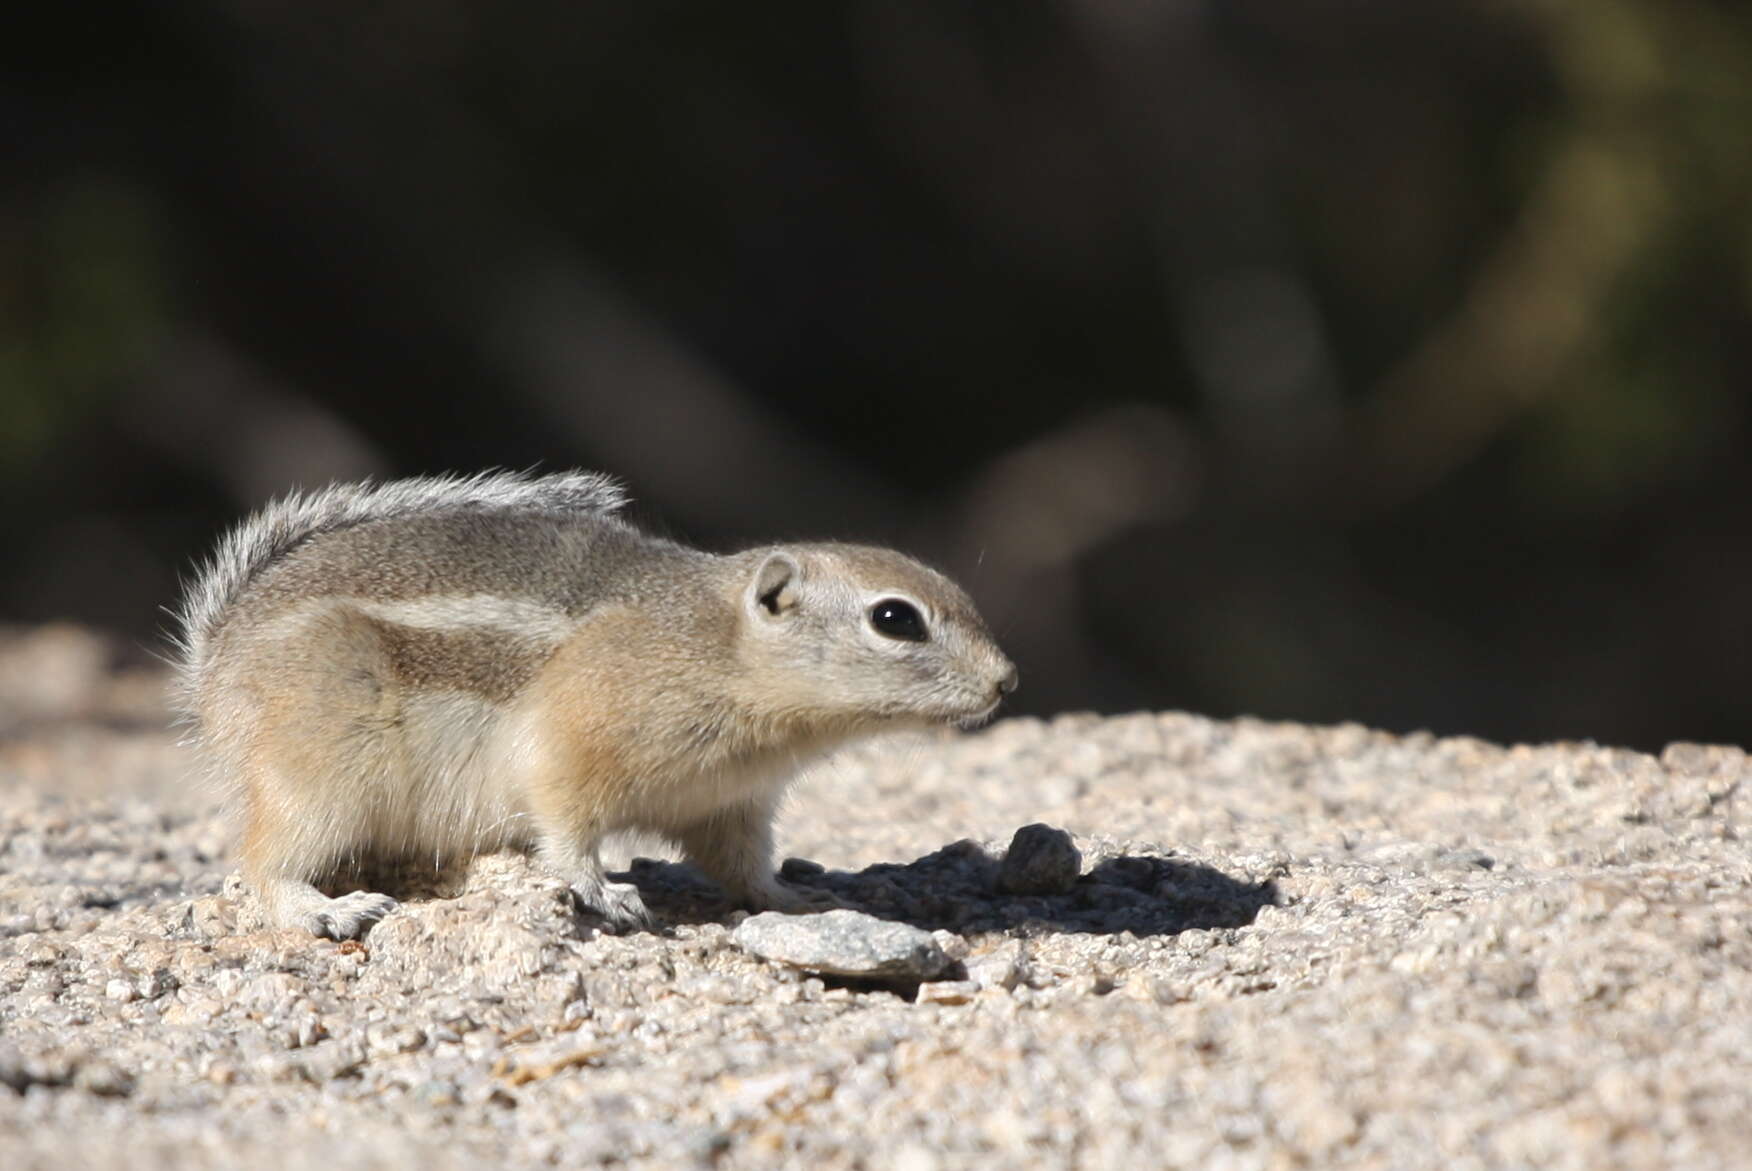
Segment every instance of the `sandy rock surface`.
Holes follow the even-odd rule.
[[[928,931],[951,964],[925,983],[825,977],[738,947],[733,916],[710,885],[660,859],[630,868],[665,929],[606,936],[521,857],[483,857],[465,875],[390,875],[404,904],[357,944],[265,931],[235,877],[228,828],[163,729],[153,680],[77,630],[0,633],[0,1168],[241,1168],[632,1166],[655,1167],[1727,1167],[1752,1165],[1752,856],[1747,837],[1752,767],[1739,749],[1674,745],[1659,757],[1584,745],[1523,747],[1171,714],[1006,721],[976,735],[873,745],[830,764],[799,789],[780,832],[790,881],[825,888],[870,916]],[[1067,884],[1065,843],[1038,829],[1001,883],[1012,835],[1035,823],[1069,832],[1081,873]]]

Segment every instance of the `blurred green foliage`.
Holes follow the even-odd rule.
[[[164,271],[164,227],[154,212],[152,195],[124,181],[84,178],[61,183],[22,218],[29,231],[13,231],[0,238],[0,474],[16,476],[37,470],[67,436],[148,374],[159,355],[165,332],[178,310]]]

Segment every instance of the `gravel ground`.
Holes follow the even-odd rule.
[[[1744,843],[1752,766],[1739,749],[1673,745],[1658,757],[1587,745],[1521,746],[1170,714],[1004,721],[979,734],[871,745],[830,764],[799,788],[780,832],[792,879],[828,888],[867,914],[820,916],[862,948],[903,922],[901,953],[931,955],[914,975],[826,976],[753,954],[756,938],[795,939],[810,923],[756,933],[682,866],[640,859],[630,872],[666,925],[659,933],[604,936],[520,857],[483,857],[464,875],[387,875],[407,901],[358,944],[263,930],[233,868],[227,827],[163,728],[157,678],[80,631],[53,629],[0,634],[0,1166],[174,1168],[523,1167],[545,1165],[900,1167],[1752,1167],[1752,860]]]

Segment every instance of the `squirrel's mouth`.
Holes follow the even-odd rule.
[[[989,703],[984,709],[972,714],[955,718],[952,722],[956,727],[964,731],[972,731],[988,723],[995,715],[1002,704],[1004,698],[1000,695]]]

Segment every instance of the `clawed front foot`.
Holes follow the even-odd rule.
[[[656,926],[655,918],[646,906],[638,889],[631,884],[602,881],[572,882],[570,888],[581,909],[602,917],[610,928],[616,931],[647,930]]]
[[[565,880],[579,909],[602,918],[609,930],[617,932],[652,928],[657,925],[638,889],[629,883],[609,882],[601,864],[594,835],[582,833],[574,837],[556,833],[547,837],[539,846],[538,857],[549,870]]]

